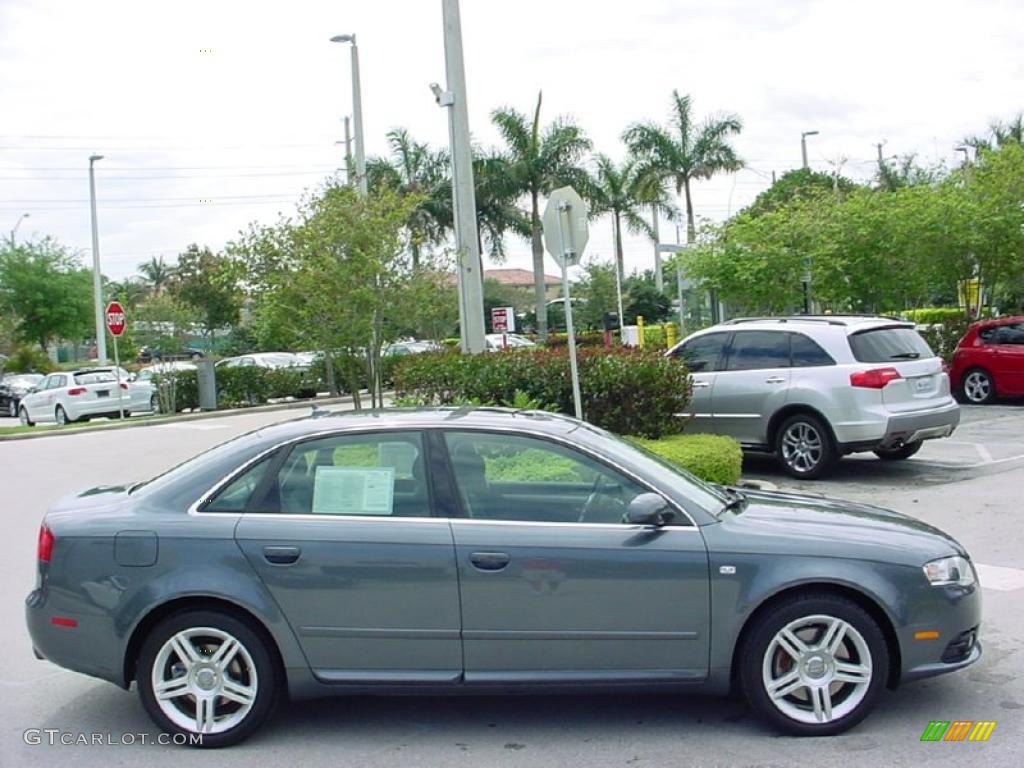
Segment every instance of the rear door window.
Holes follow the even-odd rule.
[[[788,333],[767,331],[740,331],[735,334],[729,348],[728,359],[726,371],[754,370],[790,367],[790,342]]]
[[[674,356],[681,359],[692,373],[718,371],[723,350],[730,334],[726,333],[712,333],[687,341],[675,351]]]
[[[884,327],[855,333],[848,338],[855,359],[861,362],[871,363],[894,362],[931,358],[935,356],[928,344],[914,328],[898,327]]]
[[[791,337],[791,357],[793,367],[810,367],[835,365],[834,359],[814,341],[803,334],[793,333]]]

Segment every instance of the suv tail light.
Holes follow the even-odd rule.
[[[892,381],[902,379],[902,376],[896,368],[887,367],[852,373],[850,377],[851,386],[858,387],[876,389],[882,389]]]
[[[38,538],[37,551],[37,559],[41,562],[49,563],[51,560],[53,546],[55,541],[55,537],[47,526],[44,524],[40,526]]]
[[[86,394],[87,390],[85,387],[76,387],[68,390],[67,395],[71,396]]]

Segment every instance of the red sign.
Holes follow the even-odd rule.
[[[494,333],[504,333],[509,331],[509,308],[503,307],[496,307],[491,309],[492,329]]]
[[[118,337],[124,333],[126,326],[126,316],[123,308],[118,302],[112,301],[107,305],[105,315],[107,328],[113,337]]]

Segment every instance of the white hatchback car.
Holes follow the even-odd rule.
[[[142,368],[129,386],[132,412],[150,411],[157,414],[161,411],[160,400],[157,390],[154,384],[154,377],[161,374],[184,371],[196,371],[196,364],[185,361],[169,361],[158,363]]]
[[[127,380],[121,380],[119,388],[116,374],[111,369],[71,371],[51,374],[44,379],[29,393],[22,398],[19,407],[19,417],[23,425],[32,426],[37,422],[53,421],[60,425],[97,417],[118,418],[122,412],[127,417],[132,412]]]

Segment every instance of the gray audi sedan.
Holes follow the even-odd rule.
[[[625,440],[575,419],[547,413],[483,408],[402,410],[315,416],[260,429],[208,451],[145,483],[94,488],[60,502],[45,515],[39,532],[37,583],[27,599],[27,622],[37,656],[124,687],[136,682],[143,704],[160,729],[207,748],[237,743],[259,728],[278,702],[333,694],[553,692],[636,689],[721,694],[739,690],[768,722],[791,735],[839,734],[863,720],[887,687],[963,668],[979,659],[980,587],[966,550],[950,536],[914,518],[876,507],[782,493],[742,491],[705,483]]]

